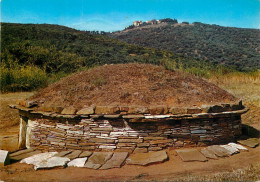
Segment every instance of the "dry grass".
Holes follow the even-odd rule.
[[[234,170],[231,172],[216,173],[214,174],[202,176],[195,176],[193,175],[179,178],[175,180],[170,180],[168,181],[183,182],[248,182],[250,181],[255,182],[259,180],[260,180],[260,163],[256,163],[258,164],[252,165],[243,169]]]
[[[33,95],[33,92],[18,92],[16,93],[0,94],[0,129],[7,128],[18,124],[19,122],[18,110],[13,110],[8,107],[8,104],[15,104],[16,100],[19,99],[24,99],[29,97]]]
[[[238,101],[235,97],[213,84],[209,83],[202,79],[198,78],[193,75],[177,71],[169,71],[162,67],[149,64],[141,64],[127,64],[105,65],[74,74],[59,81],[42,90],[31,99],[36,100],[45,105],[66,107],[73,106],[78,109],[80,109],[85,106],[96,105],[114,105],[127,106],[136,105],[147,106],[160,105],[187,107],[206,105],[206,104],[210,105],[222,103],[230,103]]]
[[[235,96],[243,100],[244,105],[245,105],[251,109],[248,113],[244,114],[242,119],[245,124],[255,124],[258,129],[260,129],[259,125],[260,117],[260,72],[257,72],[253,74],[248,74],[238,73],[230,74],[218,77],[214,77],[209,79],[209,81],[210,81],[229,92]]]

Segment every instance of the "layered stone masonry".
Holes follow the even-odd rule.
[[[122,115],[137,114],[165,115],[166,114],[185,114],[208,113],[219,113],[223,112],[234,111],[243,109],[242,101],[235,103],[230,103],[232,104],[225,103],[217,105],[203,105],[200,107],[195,106],[193,107],[168,107],[165,105],[159,105],[147,107],[143,106],[88,106],[82,108],[78,110],[72,106],[63,108],[64,107],[42,105],[38,106],[38,102],[34,101],[17,100],[16,105],[12,105],[11,107],[18,107],[16,108],[22,107],[29,108],[27,109],[34,108],[32,110],[39,113],[43,112],[47,112],[65,115],[105,115],[118,114]]]
[[[106,150],[136,152],[142,152],[162,150],[164,148],[169,147],[198,146],[203,146],[211,144],[218,144],[233,141],[241,134],[241,121],[240,116],[235,117],[191,120],[170,120],[166,121],[158,120],[158,122],[131,123],[124,119],[109,120],[105,119],[83,119],[78,122],[59,122],[48,119],[41,119],[29,120],[28,122],[30,126],[29,147],[35,147],[42,150],[49,151],[76,149],[101,151]]]
[[[222,104],[222,106],[207,106],[207,114],[205,113],[197,113],[203,111],[196,108],[171,108],[171,112],[179,114],[168,113],[168,108],[163,106],[149,107],[149,114],[141,114],[141,112],[148,112],[142,107],[117,107],[107,107],[85,108],[79,111],[73,108],[56,108],[45,112],[30,108],[32,104],[36,107],[36,103],[31,102],[31,105],[27,103],[27,108],[20,105],[11,105],[12,108],[18,109],[21,117],[21,123],[19,143],[21,147],[34,147],[46,151],[76,150],[113,151],[144,152],[161,150],[167,147],[174,147],[176,148],[190,146],[202,146],[214,144],[219,144],[234,141],[237,137],[241,135],[241,114],[245,113],[248,109],[242,106],[242,103],[237,104],[236,107],[229,104]],[[230,111],[208,113],[213,111],[222,111],[224,107]],[[230,110],[233,106],[234,111]]]

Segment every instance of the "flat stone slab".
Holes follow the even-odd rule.
[[[64,156],[70,159],[71,160],[72,160],[79,157],[79,155],[83,152],[80,150],[77,150],[73,151],[69,154]]]
[[[241,151],[248,151],[248,149],[239,144],[233,143],[229,143],[228,145],[236,148]]]
[[[204,148],[203,150],[202,148],[200,152],[207,158],[212,159],[218,159],[214,152],[211,152],[213,151],[206,149],[208,148]]]
[[[71,151],[62,151],[60,152],[54,156],[58,157],[63,157],[73,152]]]
[[[26,158],[30,157],[34,155],[42,153],[41,151],[35,150],[37,151],[33,151],[31,152],[25,153],[18,155],[16,155],[9,158],[12,160],[19,161]]]
[[[21,155],[27,153],[32,152],[35,150],[33,148],[29,148],[29,149],[20,150],[12,153],[8,155],[11,157],[18,156],[16,155]]]
[[[229,151],[229,154],[232,155],[240,152],[239,151],[237,148],[236,148],[229,145],[219,145]]]
[[[217,155],[219,157],[228,157],[230,154],[230,152],[224,148],[218,145],[212,145],[214,146],[210,146],[206,148],[211,151]]]
[[[5,150],[0,150],[0,166],[4,166],[10,164],[9,152]]]
[[[119,168],[121,167],[123,163],[126,159],[128,155],[128,152],[115,152],[112,157],[113,158],[111,158],[100,168],[98,169],[104,169]]]
[[[166,151],[155,151],[157,152],[150,151],[152,152],[144,153],[140,153],[132,154],[128,159],[127,157],[126,162],[127,164],[140,165],[146,165],[154,163],[161,163],[168,159],[168,155],[167,155]]]
[[[80,159],[82,157],[87,157],[91,156],[93,152],[89,151],[84,151],[79,155]]]
[[[243,140],[239,140],[238,143],[246,146],[252,148],[254,148],[259,145],[259,139],[253,138],[249,138],[251,139]]]
[[[30,157],[25,158],[19,162],[22,163],[31,164],[36,165],[42,162],[42,161],[46,161],[50,158],[56,155],[58,153],[56,152],[44,152],[46,153],[41,153],[34,155]]]
[[[207,158],[203,155],[196,149],[186,149],[184,150],[176,150],[177,153],[181,158],[184,162],[199,161],[203,162],[207,161]]]
[[[68,163],[68,166],[75,167],[84,167],[85,164],[88,158],[86,157],[82,158],[77,158],[73,160]]]
[[[112,157],[113,153],[111,152],[94,152],[88,160],[84,166],[85,167],[89,168],[96,169],[100,168],[103,164],[105,164],[107,160],[108,160]]]
[[[49,169],[59,167],[63,167],[63,169],[70,160],[69,158],[65,157],[52,157],[45,160],[44,160],[36,164],[35,164],[34,168],[35,170],[42,169]]]

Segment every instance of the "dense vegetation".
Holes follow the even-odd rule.
[[[244,71],[255,69],[260,69],[260,30],[256,29],[250,29],[226,27],[215,25],[211,25],[200,23],[187,24],[189,23],[176,24],[176,22],[169,22],[160,25],[162,26],[155,25],[154,27],[149,26],[147,27],[143,26],[134,28],[130,27],[123,31],[112,33],[110,36],[126,42],[148,47],[157,48],[170,51],[173,53],[179,53],[183,55],[190,56],[199,59],[208,60],[213,63],[227,65],[231,66],[237,70]]]
[[[41,85],[46,85],[49,80],[56,80],[57,78],[79,70],[86,69],[97,65],[123,63],[136,62],[163,65],[169,69],[184,69],[190,72],[198,75],[207,76],[209,71],[215,69],[214,66],[206,62],[156,49],[143,47],[122,42],[118,40],[110,38],[106,36],[83,31],[79,31],[63,26],[43,24],[18,24],[2,23],[2,28],[1,32],[2,36],[1,59],[1,92],[7,91],[30,90],[38,87]],[[219,67],[219,70],[223,71],[223,67]]]

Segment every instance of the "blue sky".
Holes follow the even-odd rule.
[[[193,22],[199,22],[211,24],[216,24],[224,26],[248,28],[256,28],[260,29],[260,0],[1,0],[1,22],[26,23],[44,23],[64,25],[82,30],[96,30],[113,31],[120,30],[130,25],[133,21],[138,20],[146,21],[146,20],[166,18],[175,18],[180,22],[184,21]]]

